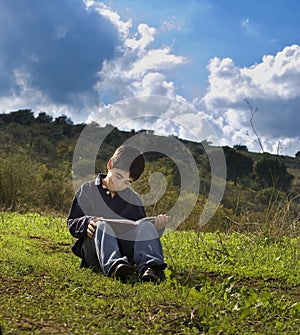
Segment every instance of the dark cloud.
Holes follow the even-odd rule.
[[[10,94],[12,89],[17,90],[13,72],[17,69],[30,74],[30,82],[33,88],[38,88],[55,102],[68,103],[73,96],[79,93],[91,91],[93,84],[97,81],[96,74],[100,69],[103,60],[113,58],[118,39],[117,31],[110,22],[93,11],[87,11],[82,0],[61,0],[57,1],[49,0],[0,0],[0,93],[2,97]]]
[[[257,129],[261,134],[268,135],[272,137],[299,137],[300,135],[299,124],[300,126],[300,97],[296,98],[292,98],[288,100],[279,99],[275,101],[276,100],[264,100],[256,99],[252,101],[253,107],[258,109],[256,113],[253,121]]]

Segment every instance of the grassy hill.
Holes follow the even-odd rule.
[[[167,280],[159,285],[140,282],[137,277],[133,277],[130,283],[124,284],[88,269],[79,269],[79,259],[72,255],[70,250],[73,240],[66,228],[65,219],[33,214],[0,213],[0,264],[1,268],[0,279],[0,325],[3,335],[37,334],[159,334],[218,334],[293,335],[300,334],[300,259],[299,238],[283,238],[279,241],[264,238],[251,234],[233,234],[171,231],[163,236],[162,241],[168,267],[166,271]]]
[[[0,209],[25,212],[31,211],[35,212],[58,213],[66,216],[74,193],[72,182],[72,162],[75,145],[86,124],[74,124],[65,115],[54,118],[42,112],[36,117],[30,110],[20,110],[9,114],[0,114]],[[255,223],[254,229],[270,222],[274,209],[278,208],[284,211],[288,208],[288,221],[299,222],[300,202],[300,158],[248,152],[246,147],[238,145],[233,148],[223,147],[227,168],[227,181],[225,193],[219,211],[210,222],[210,230],[240,229],[235,223]],[[147,208],[149,215],[168,211],[174,203],[174,199],[180,191],[180,175],[175,163],[160,153],[146,152],[147,168],[142,179],[134,184],[134,188],[141,193],[148,191],[148,177],[154,172],[161,172],[166,176],[168,183],[164,199],[154,206]],[[184,224],[183,229],[194,228],[210,189],[211,171],[207,150],[213,151],[217,149],[205,141],[200,143],[177,139],[188,149],[196,162],[200,178],[200,194],[195,209]],[[97,172],[106,170],[106,163],[114,149],[136,134],[143,135],[145,141],[154,136],[152,131],[143,130],[126,132],[109,125],[102,128],[95,124],[91,124],[97,131],[110,132],[103,143],[96,159],[95,168]],[[90,163],[83,159],[78,163],[83,171]],[[164,146],[171,138],[157,136]],[[91,139],[91,143],[87,145],[86,151],[90,150],[95,139]],[[247,229],[252,225],[246,225]]]

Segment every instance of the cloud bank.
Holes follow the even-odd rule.
[[[55,116],[65,114],[77,122],[100,120],[104,125],[108,123],[118,125],[122,123],[137,129],[150,127],[162,132],[192,139],[191,133],[198,139],[203,140],[205,136],[209,136],[204,130],[203,121],[208,122],[215,131],[221,144],[232,146],[236,144],[247,145],[250,150],[259,150],[249,123],[250,114],[246,99],[257,109],[254,121],[255,126],[262,139],[266,151],[277,152],[279,142],[284,153],[294,154],[299,151],[300,97],[300,46],[296,44],[287,46],[275,54],[262,56],[261,61],[248,67],[239,67],[232,58],[213,57],[207,64],[208,83],[206,92],[201,96],[196,96],[193,101],[186,101],[185,97],[179,95],[180,77],[176,77],[173,73],[177,68],[185,66],[190,60],[173,52],[171,43],[158,46],[156,41],[168,22],[162,21],[162,27],[152,27],[142,21],[135,29],[131,20],[124,21],[117,12],[101,2],[92,0],[62,0],[58,1],[38,0],[12,0],[7,2],[0,1],[0,112],[7,112],[23,108],[30,108],[36,112],[43,111]],[[153,108],[152,113],[156,118],[143,123],[136,117],[145,115],[145,110],[111,112],[110,105],[120,100],[145,96],[161,96],[178,102],[177,106],[178,110]],[[174,120],[184,126],[178,128],[165,120]],[[157,116],[164,118],[164,124],[158,122]],[[173,16],[168,29],[172,29]],[[189,108],[180,108],[185,104]]]
[[[96,98],[89,92],[97,80],[96,73],[101,70],[103,60],[113,58],[118,41],[118,35],[115,26],[104,17],[98,15],[94,12],[87,11],[81,0],[62,0],[58,1],[38,0],[13,0],[0,2],[0,39],[1,43],[0,62],[1,75],[0,79],[1,97],[1,109],[18,107],[24,102],[24,107],[38,105],[41,109],[43,104],[61,106],[66,105],[79,104],[79,108],[83,106],[86,98]],[[14,101],[6,107],[4,98]]]
[[[275,55],[265,55],[260,63],[247,68],[240,68],[234,64],[234,60],[227,58],[223,59],[215,58],[211,59],[207,68],[209,72],[209,84],[207,92],[204,97],[195,101],[196,105],[201,106],[221,122],[222,128],[226,136],[231,137],[236,141],[246,141],[253,148],[252,140],[244,136],[245,130],[249,131],[250,114],[249,107],[244,100],[248,100],[257,111],[253,120],[256,129],[266,141],[266,150],[274,151],[279,141],[284,142],[286,148],[290,145],[297,145],[299,141],[300,107],[300,45],[292,45],[286,47]]]

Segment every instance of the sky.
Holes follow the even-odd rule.
[[[250,151],[262,151],[294,156],[300,149],[300,22],[298,17],[300,6],[299,0],[255,0],[251,1],[235,0],[148,0],[118,0],[106,1],[84,0],[0,0],[0,114],[27,108],[36,113],[45,112],[54,117],[66,114],[75,123],[96,121],[102,125],[111,124],[121,129],[153,129],[157,132],[194,140],[208,140],[217,145],[246,145]],[[257,134],[261,140],[263,149],[257,144]]]

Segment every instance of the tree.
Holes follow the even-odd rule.
[[[298,151],[295,155],[296,158],[300,158],[300,151]]]
[[[232,180],[236,185],[237,179],[245,177],[249,175],[253,172],[253,163],[254,165],[252,158],[246,155],[236,151],[228,147],[225,147],[224,150],[226,160],[227,170],[227,180]]]
[[[49,124],[51,123],[53,119],[52,116],[49,115],[44,112],[40,112],[36,119],[37,124],[38,123],[42,123]]]
[[[289,174],[285,165],[276,157],[271,157],[265,156],[262,160],[258,161],[255,167],[255,172],[258,180],[265,188],[269,187],[273,187],[280,190],[284,191],[288,191],[290,187],[291,182],[293,178],[293,176]]]
[[[233,148],[234,150],[239,151],[248,152],[248,150],[247,146],[243,145],[234,145]]]
[[[54,123],[54,124],[61,125],[73,125],[73,124],[72,120],[65,115],[61,115],[61,116],[55,118]]]
[[[7,124],[12,123],[16,123],[22,125],[31,125],[34,121],[35,120],[33,112],[29,109],[22,109],[24,110],[20,110],[13,112],[12,112],[9,114],[1,114],[0,116],[0,120]]]

